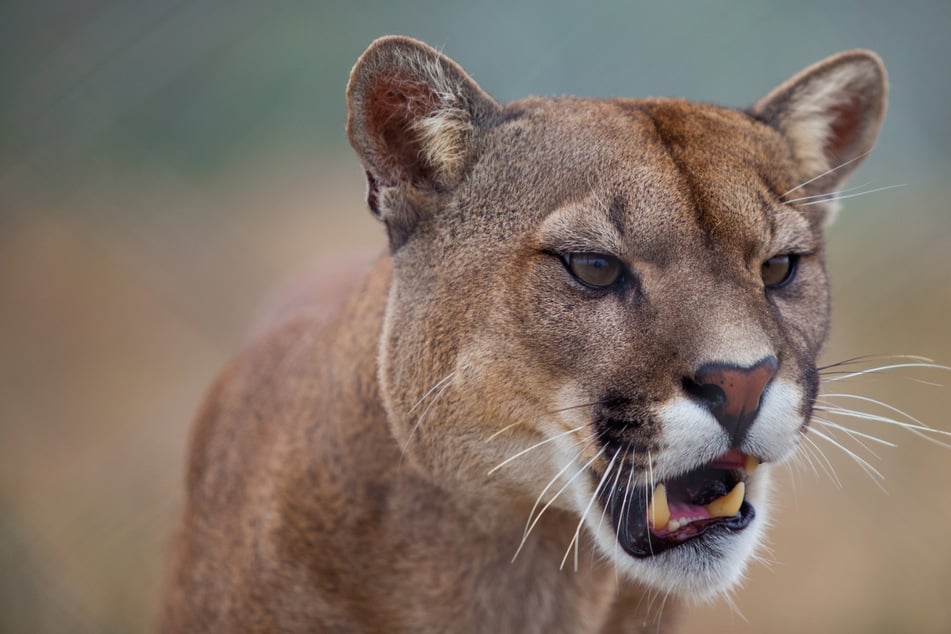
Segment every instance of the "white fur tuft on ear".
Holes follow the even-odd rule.
[[[435,111],[432,115],[421,118],[413,124],[413,130],[418,133],[418,138],[425,160],[436,169],[438,179],[444,182],[456,182],[469,161],[473,124],[467,111],[452,106]]]
[[[878,56],[869,51],[857,50],[838,54],[804,70],[760,100],[749,112],[783,133],[798,164],[803,181],[814,179],[809,189],[820,193],[832,191],[858,165],[874,144],[886,110],[887,82],[884,66]]]

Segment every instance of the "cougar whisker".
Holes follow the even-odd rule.
[[[432,394],[441,388],[446,381],[451,381],[454,376],[455,376],[456,372],[452,371],[438,381],[408,410],[407,414],[413,413],[417,407],[418,407]]]
[[[534,525],[533,520],[535,512],[545,494],[571,467],[575,465],[575,461],[588,449],[594,441],[596,435],[592,434],[587,439],[587,441],[581,449],[573,456],[565,464],[549,481],[536,498],[525,524],[522,539],[516,552],[513,561],[518,554],[525,542]],[[578,444],[585,441],[580,441]]]
[[[574,569],[577,573],[578,557],[578,553],[580,546],[580,532],[588,513],[596,500],[599,493],[607,480],[608,476],[612,470],[619,454],[621,450],[618,448],[601,477],[598,484],[595,488],[586,506],[576,527],[573,538],[570,543],[560,565],[559,569],[562,569],[574,543],[575,552]]]
[[[867,355],[860,355],[822,366],[818,366],[817,370],[820,374],[824,374],[824,371],[831,368],[857,364],[863,362],[885,360],[909,360],[930,363],[934,362],[932,359],[917,355],[903,355],[881,354],[869,354]]]
[[[819,446],[807,434],[802,437],[812,446],[809,450],[817,460],[819,467],[830,477],[836,488],[841,490],[843,486],[841,481],[831,462]],[[805,445],[803,447],[809,447]]]
[[[844,452],[848,456],[865,472],[880,489],[887,493],[881,482],[885,479],[884,475],[867,461],[831,436],[813,428],[810,432]]]
[[[814,409],[829,414],[895,426],[905,430],[933,444],[946,448],[951,448],[951,444],[942,441],[932,436],[934,435],[951,437],[951,432],[930,427],[903,411],[875,399],[854,395],[841,394],[840,397],[850,397],[860,400],[872,402],[884,408],[895,412],[908,418],[911,422],[902,421],[886,416],[840,407],[821,405],[816,405]]]
[[[634,466],[635,450],[633,445],[629,446],[630,460],[629,476],[624,490],[622,496],[622,503],[619,516],[620,519],[626,517],[625,513],[627,504],[632,497],[634,492],[634,485],[633,487],[635,467]],[[617,557],[617,550],[619,546],[619,541],[616,536],[613,542],[615,558]],[[616,583],[619,583],[617,566],[615,569],[615,575]],[[621,521],[619,518],[617,526],[614,531],[620,530]]]
[[[524,425],[524,421],[519,420],[498,430],[485,439],[486,443],[490,442],[505,432],[510,430],[520,425]]]
[[[653,466],[652,454],[650,450],[648,450],[648,465],[649,487],[645,489],[645,508],[649,508],[650,498],[656,488],[656,484],[654,475]],[[651,553],[653,553],[653,544],[651,540],[651,530],[648,528],[647,532],[648,546]]]
[[[618,485],[620,481],[620,476],[623,470],[623,457],[620,465],[619,463],[616,476],[607,499],[610,500],[618,493]],[[602,510],[597,529],[599,530],[603,525],[604,520],[609,504],[604,504]],[[617,450],[620,451],[624,450],[631,451],[626,447],[622,446]]]
[[[544,513],[554,502],[571,484],[577,477],[586,471],[588,467],[596,461],[604,452],[607,447],[603,447],[572,476],[555,494],[544,506],[535,518],[524,537],[518,549],[513,557],[514,561],[531,532],[540,520]]]
[[[874,451],[862,442],[863,439],[894,448],[898,448],[897,444],[866,433],[860,432],[843,425],[821,418],[813,417],[812,422],[822,425],[822,426],[841,431],[846,434],[877,459],[881,459]]]
[[[823,383],[830,383],[883,372],[900,369],[921,368],[945,370],[951,370],[951,367],[934,363],[930,362],[921,362],[894,364],[879,366],[828,378],[824,377],[820,378]]]
[[[803,443],[800,443],[796,448],[796,457],[802,459],[812,472],[814,477],[819,478],[819,472],[814,461],[810,446]],[[804,463],[797,460],[792,463],[798,468]]]
[[[430,399],[426,406],[419,415],[416,420],[401,448],[402,453],[401,460],[405,458],[405,454],[411,443],[414,436],[420,427],[427,414],[429,413],[433,406],[453,383],[453,378],[456,372],[452,372],[435,384],[409,411],[411,412],[438,388],[434,395]]]
[[[861,192],[836,196],[819,200],[802,203],[802,206],[808,206],[827,203],[866,195],[907,186],[906,184],[896,184],[894,185],[884,186]]]
[[[786,204],[790,204],[801,201],[827,197],[861,189],[871,184],[871,182],[867,182],[851,187],[845,188],[831,192],[799,197],[782,201]]]
[[[488,475],[491,475],[500,468],[537,448],[570,434],[576,433],[586,428],[588,424],[584,424],[577,427],[562,432],[551,437],[547,438],[524,449],[511,456],[488,471]]]
[[[866,157],[872,150],[869,150],[843,162],[838,165],[819,174],[805,181],[789,190],[780,196],[781,200],[791,193],[800,189],[810,184],[851,164],[859,161]]]

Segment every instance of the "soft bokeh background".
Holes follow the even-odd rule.
[[[842,49],[867,46],[882,54],[892,75],[891,107],[879,146],[850,184],[904,187],[850,200],[829,238],[836,319],[827,362],[862,354],[920,354],[951,362],[951,215],[951,128],[948,124],[951,5],[945,0],[911,2],[859,1],[604,2],[589,6],[562,0],[397,3],[380,0],[331,3],[225,1],[4,0],[0,5],[0,632],[141,632],[150,629],[168,536],[180,506],[184,448],[190,416],[217,370],[247,341],[261,313],[302,279],[331,276],[338,265],[371,256],[384,248],[383,233],[364,209],[361,170],[345,142],[343,92],[351,64],[373,37],[393,32],[421,37],[460,61],[487,90],[503,101],[530,94],[671,95],[744,106],[805,65]],[[829,460],[780,472],[781,508],[775,518],[770,565],[757,564],[734,602],[742,617],[723,602],[688,613],[686,632],[951,632],[951,451],[878,423],[843,419],[857,429],[899,443],[898,449],[872,445],[880,459],[838,434],[885,475],[885,494],[843,453],[818,440]],[[883,399],[935,426],[951,429],[949,382],[950,372],[905,369],[829,386]],[[836,470],[841,489],[825,471]]]

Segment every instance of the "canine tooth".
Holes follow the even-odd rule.
[[[655,488],[648,511],[648,517],[652,528],[659,529],[667,526],[670,519],[670,513],[665,485],[659,483]]]
[[[745,497],[745,485],[742,481],[737,483],[729,493],[709,503],[705,508],[711,517],[732,517],[738,513]]]
[[[752,474],[755,469],[759,466],[760,462],[758,459],[750,455],[746,456],[745,470],[747,474]]]

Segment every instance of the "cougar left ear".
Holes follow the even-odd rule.
[[[369,189],[368,202],[373,213],[389,224],[410,221],[398,215],[412,216],[416,211],[401,208],[410,206],[405,199],[415,191],[442,191],[457,184],[473,161],[479,124],[501,108],[456,63],[423,43],[406,37],[391,36],[375,40],[359,59],[352,70],[347,90],[348,113],[347,132],[350,141],[366,169]]]
[[[885,114],[887,93],[886,71],[880,58],[872,51],[854,50],[834,55],[806,69],[775,89],[751,108],[750,113],[783,133],[799,166],[801,182],[815,179],[802,190],[811,193],[828,193],[834,191],[872,148]]]

